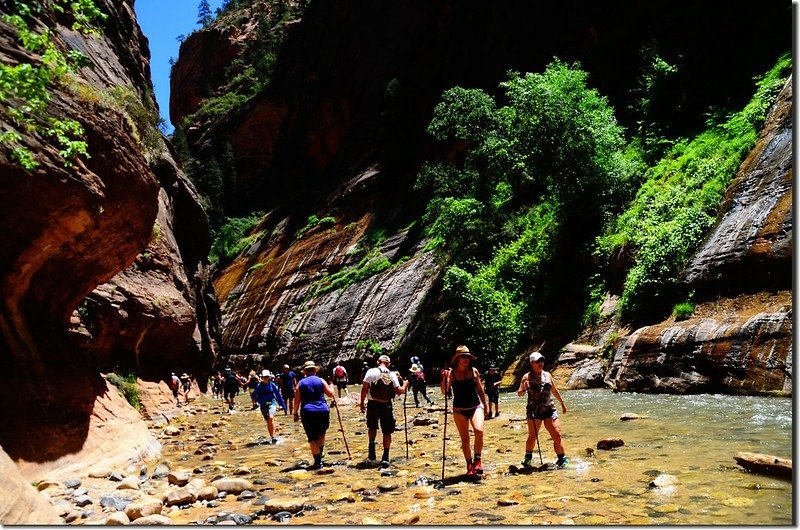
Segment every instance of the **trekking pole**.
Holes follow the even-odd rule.
[[[403,406],[404,418],[405,441],[406,455],[406,459],[410,458],[409,457],[409,449],[407,421],[407,411],[406,407],[407,399],[407,390],[404,394]]]
[[[538,451],[540,458],[540,465],[543,465],[543,461],[542,456],[540,444],[538,438],[538,430],[536,426],[536,420],[534,416],[534,424],[533,428],[534,428],[535,439]]]
[[[336,410],[341,432],[342,432],[343,439],[348,456],[348,460],[351,460],[351,457],[348,444],[347,442],[345,433],[341,416],[338,403],[335,397],[333,399],[333,404]]]
[[[448,391],[449,375],[448,380],[445,386],[445,402],[444,421],[442,451],[442,467],[441,480],[444,481],[445,475],[445,467],[446,445],[446,434],[448,419],[447,421],[448,407]]]

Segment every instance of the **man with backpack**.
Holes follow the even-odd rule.
[[[376,460],[376,440],[378,425],[380,425],[383,439],[383,452],[380,464],[383,468],[390,467],[389,452],[391,444],[391,436],[395,429],[396,424],[392,407],[393,396],[405,393],[410,383],[406,380],[401,384],[396,373],[388,370],[392,360],[386,355],[382,355],[378,358],[377,367],[368,370],[364,377],[361,393],[360,410],[363,414],[366,410],[366,419],[368,431],[369,447],[368,459],[372,461]]]
[[[348,375],[346,369],[342,366],[340,362],[337,363],[333,370],[333,381],[336,386],[338,390],[338,397],[342,398],[342,390],[344,390],[346,396],[348,393],[346,386],[349,381]]]
[[[180,407],[180,403],[178,393],[180,386],[180,382],[178,376],[172,371],[169,386],[172,392],[176,402],[176,406]]]

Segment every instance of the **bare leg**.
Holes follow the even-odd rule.
[[[560,426],[560,419],[545,419],[544,424],[553,441],[554,450],[557,455],[563,455],[565,452],[562,441]]]

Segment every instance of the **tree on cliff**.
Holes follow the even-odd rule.
[[[208,0],[201,0],[198,6],[198,18],[197,23],[204,28],[208,26],[213,20],[213,16],[211,8]]]

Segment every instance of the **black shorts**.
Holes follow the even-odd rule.
[[[347,380],[337,380],[335,383],[337,388],[341,389],[345,389],[347,385]]]
[[[367,429],[377,429],[379,424],[382,432],[385,435],[393,433],[395,429],[396,423],[393,413],[392,405],[391,401],[387,402],[380,402],[370,399],[367,403],[366,417]]]
[[[224,389],[224,398],[231,398],[236,397],[234,396],[238,394],[238,387],[227,387],[227,385]]]
[[[314,412],[304,411],[301,410],[301,421],[309,442],[315,441],[322,436],[325,435],[329,427],[330,411],[318,411]]]
[[[499,403],[499,392],[495,393],[486,392],[487,398],[487,400],[491,403],[498,405]]]

